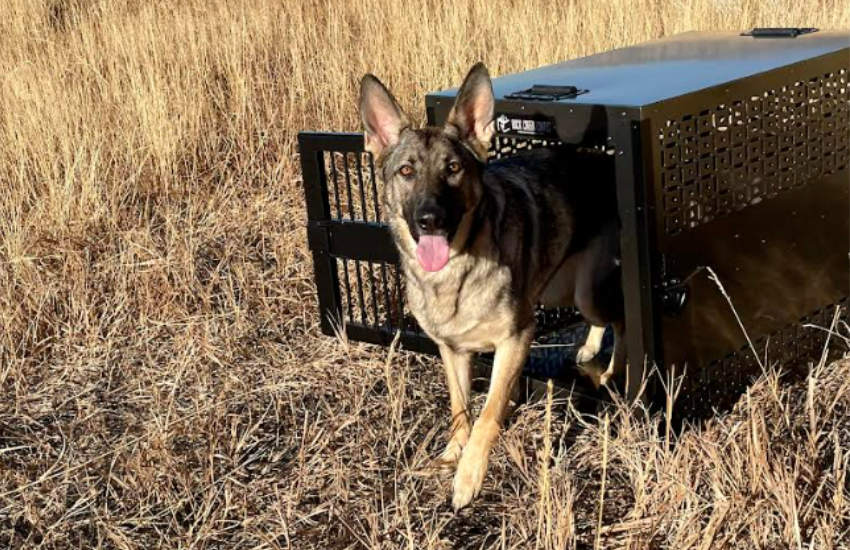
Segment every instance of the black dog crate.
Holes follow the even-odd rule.
[[[497,136],[490,155],[497,158],[530,148],[558,144],[577,146],[588,154],[611,154],[622,224],[622,262],[631,396],[646,365],[658,365],[686,376],[678,407],[689,415],[727,406],[760,370],[759,364],[804,365],[822,351],[827,332],[810,326],[829,328],[850,295],[850,130],[848,124],[850,33],[778,28],[745,33],[691,33],[494,79]],[[405,309],[396,251],[382,217],[381,188],[371,156],[363,152],[362,134],[301,133],[300,146],[309,220],[308,228],[324,332],[344,330],[351,339],[387,345],[400,329],[402,346],[414,351],[437,352]],[[569,367],[569,346],[583,335],[569,328],[578,320],[570,311],[541,311],[539,325],[540,341],[560,343],[563,347],[542,346],[532,351],[532,374],[548,376]],[[457,90],[428,94],[426,104],[429,124],[444,123]],[[709,275],[715,272],[739,316],[741,324],[723,293]],[[740,324],[745,327],[760,357],[754,357]]]

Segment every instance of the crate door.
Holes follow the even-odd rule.
[[[308,242],[313,257],[322,331],[329,335],[343,334],[353,340],[388,345],[400,330],[402,344],[407,350],[435,353],[435,346],[417,327],[404,306],[403,279],[398,267],[398,256],[381,208],[382,184],[377,177],[373,156],[364,150],[363,134],[301,132],[298,137],[308,217]]]

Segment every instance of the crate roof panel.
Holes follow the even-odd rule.
[[[791,38],[756,38],[735,32],[689,32],[650,42],[563,62],[492,79],[497,99],[538,85],[575,86],[589,92],[559,102],[568,103],[613,106],[642,107],[783,67],[850,48],[850,31],[820,31]],[[429,94],[436,100],[456,95],[457,87]]]

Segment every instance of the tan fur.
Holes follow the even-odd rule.
[[[457,353],[445,346],[440,346],[440,350],[443,360],[450,397],[452,420],[451,432],[448,444],[439,460],[445,465],[452,465],[456,463],[468,441],[471,431],[471,424],[469,406],[471,383],[472,365],[474,358],[473,353]]]
[[[408,305],[425,332],[439,344],[468,352],[485,352],[494,351],[499,343],[512,335],[511,328],[517,323],[516,314],[509,304],[499,300],[497,291],[509,283],[511,275],[507,267],[496,262],[489,241],[483,236],[463,254],[458,254],[453,248],[450,258],[451,268],[434,273],[425,272],[415,259],[415,246],[411,246],[410,253],[403,256],[403,263],[407,276],[407,295]],[[461,282],[457,274],[470,269],[470,277],[479,284],[470,285],[459,298],[459,293]],[[400,234],[409,234],[403,220],[397,219],[394,224]],[[463,315],[455,315],[460,310]]]
[[[459,462],[453,485],[453,508],[458,509],[464,507],[480,492],[486,472],[491,449],[498,437],[511,395],[523,367],[533,336],[533,326],[529,326],[521,332],[513,334],[497,346],[490,387],[485,405],[473,428],[470,438]]]

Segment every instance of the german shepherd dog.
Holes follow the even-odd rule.
[[[437,343],[444,363],[453,420],[448,444],[439,461],[445,465],[456,465],[452,504],[456,510],[466,506],[481,491],[491,449],[497,439],[509,402],[534,336],[536,303],[554,307],[574,305],[592,326],[586,344],[579,350],[578,361],[586,361],[598,354],[606,325],[612,325],[615,336],[614,352],[602,382],[621,371],[625,362],[623,308],[619,261],[619,224],[612,184],[599,175],[593,162],[576,163],[570,150],[538,149],[488,164],[488,149],[494,134],[494,96],[488,70],[479,62],[468,72],[444,127],[413,128],[394,97],[376,77],[368,73],[361,81],[359,108],[365,129],[365,146],[374,156],[385,183],[385,207],[405,276],[408,307],[425,333]],[[470,381],[475,352],[496,351],[486,403],[473,427],[470,418]]]

